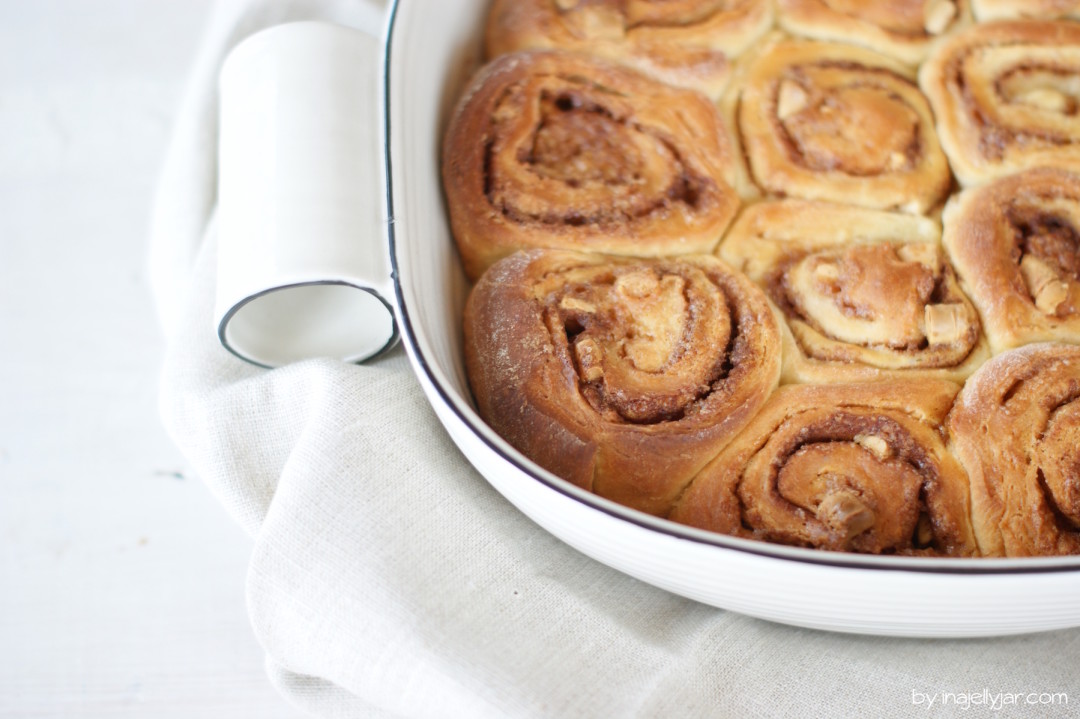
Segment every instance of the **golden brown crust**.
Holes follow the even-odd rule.
[[[473,288],[465,311],[466,370],[479,412],[495,431],[537,464],[589,491],[635,509],[734,536],[839,551],[930,556],[1080,555],[1080,380],[1080,21],[1078,0],[493,0],[484,37],[489,60],[462,95],[443,142],[442,177],[454,237]]]
[[[486,31],[486,53],[489,58],[524,49],[560,49],[587,53],[628,65],[661,81],[701,91],[715,99],[721,94],[729,79],[731,59],[740,54],[768,29],[772,21],[772,4],[766,0],[496,0],[488,16]]]
[[[454,234],[469,278],[474,280],[492,263],[518,249],[536,247],[571,249],[636,256],[648,256],[711,252],[740,204],[732,186],[736,160],[717,109],[699,93],[662,85],[634,71],[580,55],[536,51],[502,56],[481,70],[462,99],[447,131],[443,155],[443,180]]]
[[[1068,18],[1076,19],[1080,17],[1080,3],[1076,0],[972,0],[973,10],[978,20],[983,21],[1010,19],[1041,19],[1046,20]]]
[[[745,208],[716,252],[719,257],[763,287],[784,316],[784,369],[781,382],[828,383],[916,376],[961,381],[990,356],[975,309],[962,291],[940,244],[940,230],[936,222],[922,217],[821,202],[787,200],[761,203]]]
[[[969,487],[962,468],[946,451],[939,428],[959,387],[953,383],[933,380],[911,380],[888,383],[862,383],[826,386],[792,385],[780,387],[754,420],[694,479],[671,514],[673,521],[736,536],[837,551],[934,556],[974,556],[976,547],[970,521]]]
[[[849,43],[866,47],[911,65],[919,64],[939,38],[971,23],[971,15],[966,0],[894,0],[867,2],[863,0],[778,0],[778,17],[780,26],[791,33],[821,40]]]
[[[465,312],[466,366],[479,413],[502,437],[540,465],[586,489],[642,511],[663,515],[684,486],[745,424],[777,384],[780,367],[780,344],[776,323],[764,295],[754,285],[710,255],[657,260],[638,260],[560,251],[526,251],[500,261],[481,278],[470,295]]]
[[[944,214],[943,242],[960,277],[962,287],[979,310],[986,335],[995,354],[1022,344],[1054,340],[1080,344],[1080,172],[1061,168],[1036,168],[957,195],[948,205]]]
[[[1031,345],[999,355],[985,364],[965,385],[948,420],[950,447],[970,475],[975,533],[982,553],[989,556],[1022,556],[1080,554],[1080,360],[1080,347],[1049,343]]]
[[[852,45],[779,39],[754,60],[739,98],[738,128],[755,182],[769,194],[841,202],[867,207],[923,213],[937,205],[949,191],[952,175],[937,140],[930,108],[915,83],[913,71],[898,61]]]
[[[957,178],[967,187],[1035,166],[1080,159],[1080,116],[1077,112],[1079,98],[1075,88],[1080,79],[1080,23],[1061,21],[1016,21],[979,24],[953,35],[937,47],[919,71],[920,84],[934,108],[941,142]]]

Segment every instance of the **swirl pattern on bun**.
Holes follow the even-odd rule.
[[[700,91],[715,99],[723,92],[731,76],[731,61],[756,41],[772,25],[772,4],[767,0],[496,0],[489,13],[486,31],[486,52],[489,57],[526,49],[558,49],[585,52],[630,66],[664,82]]]
[[[973,556],[977,549],[970,521],[970,500],[967,478],[956,460],[948,454],[938,429],[960,387],[947,381],[926,380],[822,386],[788,385],[781,387],[743,432],[693,481],[671,514],[673,520],[696,527],[747,538],[834,551],[931,556]]]
[[[978,308],[992,349],[996,353],[1027,343],[1056,340],[1080,344],[1080,174],[1073,170],[1047,167],[1033,169],[957,195],[945,210],[943,241],[961,279],[961,285]]]
[[[987,556],[1026,556],[1080,554],[1080,356],[1080,347],[1050,343],[1031,345],[996,356],[977,371],[960,394],[948,422],[950,447],[970,475],[975,533],[982,553]]]
[[[971,22],[966,0],[874,0],[778,0],[780,26],[791,33],[816,39],[849,43],[862,46],[890,56],[910,65],[915,65],[922,61],[936,40]]]
[[[604,497],[653,514],[665,514],[686,483],[744,426],[777,385],[780,368],[780,334],[767,300],[757,287],[710,255],[644,260],[560,251],[520,252],[495,264],[472,289],[465,312],[466,366],[479,413],[503,438],[546,469]]]
[[[961,381],[989,356],[977,312],[962,290],[941,245],[939,225],[928,218],[822,202],[788,200],[753,204],[742,213],[718,249],[717,255],[761,285],[786,318],[783,381],[824,383],[915,376]]]
[[[700,93],[667,86],[629,69],[581,55],[540,51],[500,56],[475,77],[452,119],[444,142],[443,179],[453,231],[467,274],[474,281],[491,263],[519,249],[539,247],[569,249],[636,256],[649,256],[712,252],[741,203],[733,188],[736,158],[718,110]]]
[[[1016,21],[979,24],[957,33],[939,45],[920,69],[920,83],[935,110],[941,142],[957,178],[966,186],[978,184],[1034,166],[1080,159],[1080,33],[1080,22]]]
[[[923,214],[938,205],[950,190],[951,176],[947,161],[939,145],[929,104],[915,83],[913,70],[897,61],[862,48],[844,44],[777,39],[750,64],[738,103],[738,127],[755,183],[772,195],[841,202],[878,209],[896,209]]]

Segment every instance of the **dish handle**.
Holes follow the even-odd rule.
[[[392,347],[399,337],[392,307],[392,273],[385,237],[385,176],[381,146],[378,75],[383,47],[380,39],[360,30],[323,22],[299,22],[275,26],[248,37],[230,52],[219,75],[218,267],[215,315],[218,337],[227,350],[252,363],[270,368],[313,357],[333,357],[351,362],[362,362]]]

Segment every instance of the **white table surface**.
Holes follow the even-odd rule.
[[[147,233],[154,184],[186,75],[211,4],[208,0],[6,0],[0,3],[0,528],[0,717],[295,717],[301,715],[276,694],[263,673],[263,655],[251,632],[245,609],[244,582],[251,543],[188,468],[162,428],[157,411],[157,380],[164,344],[151,303],[146,271]]]

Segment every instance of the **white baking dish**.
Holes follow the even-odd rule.
[[[439,177],[440,142],[449,111],[479,58],[479,39],[488,0],[399,0],[389,9],[384,74],[388,230],[400,332],[421,383],[433,407],[462,452],[500,493],[548,531],[595,559],[649,583],[708,604],[775,621],[830,630],[900,636],[951,637],[1001,635],[1080,626],[1080,557],[1013,560],[957,560],[845,555],[752,542],[703,532],[638,513],[587,493],[537,467],[494,434],[473,411],[462,360],[461,317],[467,287],[449,231]]]

